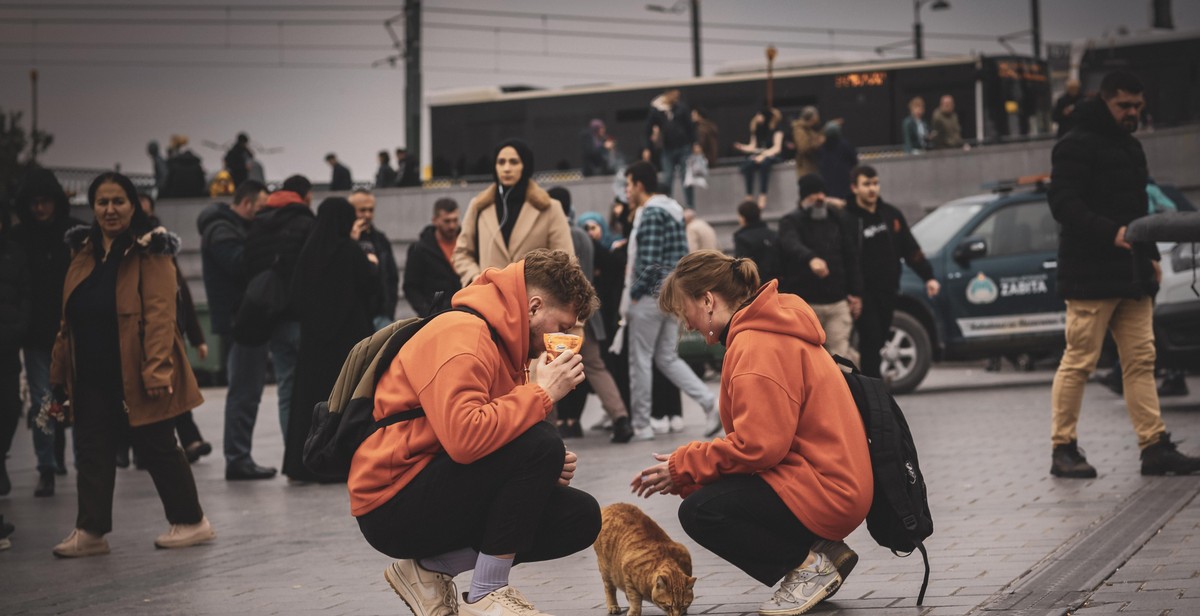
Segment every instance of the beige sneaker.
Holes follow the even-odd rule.
[[[188,525],[181,524],[171,525],[167,532],[157,537],[154,545],[159,548],[168,549],[189,547],[215,539],[216,535],[206,517],[202,517],[200,523]]]
[[[833,597],[855,567],[859,559],[858,555],[842,541],[837,542],[821,539],[812,546],[811,551],[823,554],[830,560],[838,572],[841,579],[841,584],[829,592],[826,597],[827,599]]]
[[[412,611],[415,616],[456,616],[459,611],[456,588],[451,576],[421,568],[415,559],[397,560],[385,570],[385,579],[397,594]]]
[[[459,613],[466,616],[551,616],[537,610],[518,590],[510,586],[505,586],[486,595],[478,601],[472,604],[465,601],[466,593],[464,593],[464,601],[459,604]]]
[[[110,550],[107,540],[103,536],[95,535],[77,528],[60,543],[53,548],[53,555],[64,558],[74,558],[108,554]]]

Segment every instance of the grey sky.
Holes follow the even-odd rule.
[[[283,150],[261,157],[270,180],[297,172],[327,182],[326,151],[336,151],[358,180],[373,178],[376,152],[403,144],[403,65],[370,67],[395,52],[382,21],[402,12],[403,1],[224,0],[30,0],[0,2],[0,108],[29,111],[29,69],[40,72],[40,126],[55,135],[55,144],[42,160],[54,166],[102,167],[118,163],[127,171],[150,171],[144,144],[154,138],[164,145],[172,133],[187,134],[210,174],[221,166],[221,152],[201,146],[202,139],[226,145],[243,129],[259,144]],[[585,84],[650,81],[691,75],[688,16],[647,12],[644,1],[616,0],[605,2],[530,0],[495,1],[426,0],[423,7],[425,92],[508,84],[556,87]],[[831,52],[872,55],[874,47],[911,38],[911,0],[704,0],[701,8],[704,72],[708,76],[727,63],[759,60],[767,43],[780,47],[780,61]],[[951,0],[950,11],[923,10],[927,55],[1006,52],[993,37],[1029,29],[1028,0]],[[1062,42],[1112,33],[1123,27],[1135,32],[1149,28],[1150,0],[1041,0],[1044,42]],[[1173,8],[1176,30],[1200,30],[1200,1],[1175,0]],[[1020,53],[1029,53],[1028,38],[1010,43]],[[898,47],[888,57],[911,56],[911,47]],[[828,29],[832,32],[788,31],[799,27]]]

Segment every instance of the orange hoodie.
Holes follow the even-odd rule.
[[[812,308],[796,295],[779,293],[775,280],[764,286],[750,305],[734,314],[730,325],[720,391],[720,416],[727,436],[708,442],[695,442],[682,446],[669,457],[671,477],[684,496],[729,474],[759,474],[774,490],[804,526],[825,539],[841,540],[863,522],[872,502],[873,477],[863,424],[844,378],[831,356],[822,347],[826,337]]]
[[[493,341],[487,325],[476,316],[460,311],[439,316],[406,343],[378,384],[375,396],[374,418],[378,420],[401,411],[422,407],[426,416],[394,424],[372,434],[358,448],[352,460],[348,482],[352,515],[360,516],[385,503],[400,491],[442,451],[459,464],[470,464],[496,451],[547,417],[553,402],[539,385],[527,383],[526,372],[529,343],[528,309],[523,260],[501,270],[487,269],[474,283],[455,294],[452,305],[470,307],[483,315],[499,335],[500,345]]]

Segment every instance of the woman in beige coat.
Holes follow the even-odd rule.
[[[188,461],[175,439],[173,418],[203,402],[187,359],[176,317],[177,282],[172,258],[179,248],[178,238],[161,228],[151,229],[149,220],[139,206],[133,182],[121,174],[109,172],[96,177],[87,194],[96,219],[90,227],[76,227],[67,233],[73,256],[64,283],[63,321],[53,349],[50,381],[56,402],[69,401],[65,419],[74,423],[78,489],[78,512],[75,530],[53,550],[59,557],[82,557],[109,553],[104,535],[111,531],[117,445],[129,443],[150,472],[171,527],[154,542],[160,548],[188,547],[216,537],[200,506],[195,483]]]
[[[523,141],[510,139],[497,146],[493,158],[495,164],[492,184],[472,200],[467,209],[454,252],[454,267],[464,286],[471,284],[488,267],[502,268],[523,258],[530,251],[540,248],[563,251],[574,254],[568,221],[559,202],[553,199],[531,178],[533,171],[533,153]]]

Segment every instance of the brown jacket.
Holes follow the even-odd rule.
[[[795,148],[795,167],[797,178],[812,173],[819,173],[817,160],[818,150],[825,140],[824,135],[814,127],[807,126],[802,120],[795,120],[792,125]]]
[[[564,251],[574,256],[569,224],[560,203],[549,196],[545,190],[531,180],[526,191],[526,200],[506,246],[497,217],[487,210],[494,205],[496,188],[494,183],[473,198],[466,211],[454,252],[453,265],[464,287],[471,284],[483,270],[492,267],[503,268],[524,258],[530,251],[541,248]]]
[[[176,319],[177,286],[175,269],[172,259],[179,247],[179,238],[160,227],[142,237],[125,252],[117,272],[116,295],[121,366],[125,401],[131,426],[142,426],[172,418],[200,405],[203,401],[193,373],[187,359],[183,340]],[[72,335],[66,319],[66,304],[74,291],[94,270],[95,262],[88,234],[89,228],[80,226],[69,231],[67,237],[73,256],[64,283],[62,324],[53,348],[50,381],[52,385],[64,387],[71,396],[75,371]],[[174,392],[155,399],[147,396],[146,389],[170,386]]]

